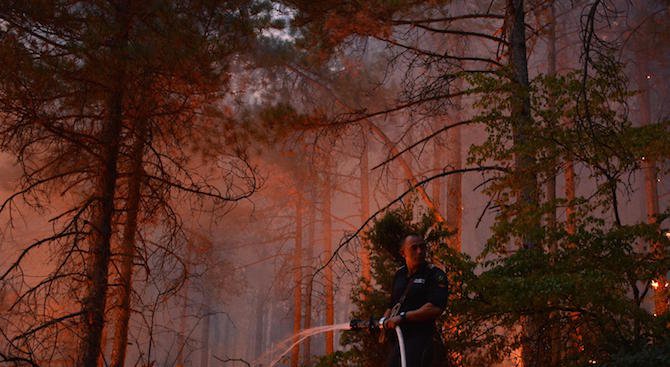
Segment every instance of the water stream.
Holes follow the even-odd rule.
[[[307,338],[317,334],[325,333],[329,331],[344,330],[350,329],[350,323],[341,323],[343,324],[320,326],[302,330],[298,333],[290,336],[276,344],[269,351],[264,353],[253,362],[252,366],[257,366],[261,364],[265,366],[264,362],[268,362],[268,367],[272,367],[276,364],[294,347]],[[276,350],[280,352],[280,354],[275,354]]]

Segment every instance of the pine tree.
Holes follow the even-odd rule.
[[[2,112],[8,116],[2,134],[2,149],[15,155],[23,167],[23,187],[7,203],[23,195],[35,195],[39,206],[46,204],[40,193],[61,192],[75,198],[72,206],[56,217],[55,235],[25,248],[27,256],[34,247],[49,244],[57,248],[58,259],[54,259],[54,271],[32,294],[48,288],[61,292],[50,292],[45,301],[65,297],[63,310],[71,310],[70,314],[40,315],[37,307],[27,314],[21,327],[41,326],[26,334],[17,329],[16,333],[30,344],[50,340],[49,347],[41,347],[37,356],[27,355],[24,348],[13,348],[6,354],[38,359],[60,349],[83,365],[94,365],[100,357],[102,332],[105,322],[105,307],[109,286],[109,265],[113,258],[111,241],[119,232],[120,214],[115,210],[120,202],[119,177],[126,173],[127,160],[137,162],[133,147],[139,124],[136,119],[145,119],[155,155],[142,160],[169,164],[150,166],[156,170],[144,172],[144,181],[153,193],[164,193],[149,204],[152,209],[170,207],[168,191],[183,191],[225,202],[247,196],[216,188],[207,183],[184,180],[189,170],[183,143],[194,137],[196,129],[186,129],[204,105],[218,99],[227,81],[226,70],[230,56],[242,49],[253,36],[253,28],[262,17],[254,18],[244,4],[194,2],[188,5],[167,1],[151,4],[122,0],[103,3],[92,1],[73,3],[54,1],[13,3],[0,5],[0,18],[4,21],[2,61],[8,66],[2,74]],[[55,336],[74,328],[65,324],[73,320],[80,329],[77,356],[66,351],[63,339]],[[128,250],[133,240],[131,214],[124,238],[124,260],[129,261]],[[151,111],[140,111],[148,93],[152,97]],[[134,211],[132,200],[126,198],[126,214]],[[124,349],[126,344],[120,330],[117,346]],[[23,256],[8,271],[8,275],[20,267]],[[115,347],[115,355],[122,359],[123,351]],[[124,284],[132,276],[124,270]],[[260,2],[254,11],[265,9]],[[124,188],[123,193],[135,191]]]

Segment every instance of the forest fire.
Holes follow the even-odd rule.
[[[657,290],[660,285],[660,283],[656,280],[652,280],[651,283],[652,288]],[[668,288],[669,284],[670,283],[666,282],[664,284],[664,288]]]
[[[526,0],[464,1],[203,0],[109,1],[24,0],[0,2],[0,366],[140,366],[144,367],[277,366],[490,366],[653,365],[670,360],[670,200],[670,6],[663,0],[530,1]]]

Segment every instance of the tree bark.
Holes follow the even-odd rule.
[[[312,184],[309,203],[308,216],[307,243],[306,254],[305,258],[311,263],[313,259],[314,254],[313,254],[315,239],[316,211],[316,190]],[[312,318],[312,305],[313,279],[310,275],[307,282],[304,298],[304,321],[303,325],[305,329],[311,328]],[[311,358],[311,338],[306,338],[303,344],[303,363],[308,364]]]
[[[463,214],[462,191],[462,173],[447,176],[447,205],[446,220],[447,228],[456,232],[451,236],[446,239],[448,246],[458,252],[462,252],[462,218]],[[455,127],[448,131],[447,139],[447,164],[450,169],[458,170],[462,168],[461,144],[461,127]]]
[[[547,40],[548,42],[548,53],[547,58],[548,64],[548,68],[547,72],[548,76],[555,76],[557,63],[556,56],[556,32],[555,5],[553,0],[551,0],[549,5],[548,34]],[[548,179],[546,190],[547,200],[551,206],[547,216],[547,223],[550,229],[555,229],[557,220],[555,202],[556,200],[556,181],[557,171],[552,167],[556,167],[556,161],[554,160]],[[552,241],[549,246],[549,252],[554,253],[557,249],[555,241]],[[550,109],[556,108],[554,102],[550,101]],[[555,120],[553,123],[557,123]]]
[[[568,157],[565,163],[565,192],[567,204],[566,209],[566,232],[570,235],[574,235],[576,230],[575,219],[575,208],[574,203],[576,196],[575,173],[574,166],[574,162],[571,157]]]
[[[128,196],[126,206],[126,221],[119,255],[120,259],[118,279],[120,285],[116,305],[116,311],[117,315],[114,327],[114,337],[110,367],[124,367],[127,347],[128,326],[131,312],[130,301],[132,290],[132,281],[133,261],[135,254],[135,245],[143,172],[142,164],[143,160],[147,127],[147,121],[140,119],[136,123],[134,140],[130,155],[131,163],[130,174],[128,182]]]
[[[550,206],[547,216],[547,225],[549,230],[553,232],[557,229],[556,197],[557,197],[556,181],[558,173],[558,162],[556,150],[554,149],[552,162],[550,164],[548,181],[546,187],[546,200]],[[549,346],[550,346],[549,355],[548,366],[553,367],[558,367],[563,353],[563,349],[561,341],[561,324],[559,321],[561,316],[559,312],[552,312],[549,316],[550,337]],[[556,75],[557,65],[556,40],[556,27],[555,4],[554,0],[550,0],[548,11],[548,17],[547,40],[548,52],[547,56],[548,68],[547,72],[548,76],[552,77]],[[549,242],[548,250],[554,257],[558,249],[558,242],[553,240]],[[550,109],[555,109],[555,103],[550,101]],[[552,121],[552,125],[557,125],[559,121]]]
[[[210,322],[211,324],[210,315],[211,313],[209,301],[209,297],[206,292],[203,296],[202,324],[201,335],[201,341],[202,345],[200,363],[200,367],[208,367],[209,363],[209,356]]]
[[[332,209],[331,205],[332,187],[332,176],[330,172],[331,168],[330,159],[326,158],[324,184],[322,216],[323,220],[324,242],[324,251],[326,258],[330,257],[333,251],[332,234]],[[326,311],[326,325],[334,325],[334,284],[332,264],[329,264],[325,269],[324,274],[325,278],[324,280]],[[334,353],[334,335],[333,330],[325,333],[326,346],[325,344],[326,355]]]
[[[93,213],[93,227],[89,242],[89,249],[87,265],[88,288],[83,302],[82,337],[77,360],[79,366],[95,366],[101,353],[101,338],[104,325],[106,296],[108,288],[108,273],[111,254],[111,243],[117,175],[117,163],[119,154],[121,134],[124,112],[125,48],[128,41],[129,16],[128,12],[129,4],[125,1],[118,4],[115,22],[119,27],[119,33],[111,45],[112,63],[111,85],[106,105],[106,118],[100,136],[101,151],[100,152],[101,162],[97,176],[95,195],[97,201]]]
[[[444,170],[444,162],[445,150],[444,143],[440,137],[437,136],[432,139],[433,145],[433,171],[436,175]],[[442,212],[442,208],[443,202],[442,198],[443,184],[441,179],[437,179],[432,182],[432,201],[438,211]],[[441,128],[440,119],[434,119],[432,126],[434,132]],[[449,222],[448,213],[445,221]]]
[[[185,350],[187,347],[187,325],[188,311],[189,289],[189,272],[191,248],[192,244],[189,240],[186,244],[186,258],[184,262],[186,264],[185,273],[185,279],[183,285],[183,301],[180,318],[180,324],[177,342],[177,348],[178,348],[176,360],[176,366],[181,367],[185,366],[185,357],[187,354]]]
[[[295,247],[293,255],[294,294],[293,334],[297,336],[301,329],[301,322],[302,316],[301,314],[302,304],[302,235],[303,224],[302,223],[302,193],[298,187],[296,202],[295,243]],[[300,360],[300,344],[298,344],[292,349],[291,356],[291,367],[298,367]]]
[[[658,184],[658,178],[655,157],[648,156],[643,158],[642,166],[644,174],[645,184],[645,199],[647,218],[648,224],[656,224],[659,211]],[[651,123],[651,106],[649,92],[650,86],[647,76],[650,72],[649,70],[647,56],[643,51],[639,51],[636,55],[637,60],[639,96],[640,125],[644,126]],[[668,290],[666,284],[668,282],[665,274],[661,274],[654,279],[656,285],[653,287],[654,291],[654,305],[655,315],[659,316],[665,314],[668,310]],[[655,242],[651,244],[651,250],[654,256],[659,259],[664,259],[664,248],[661,243]]]
[[[114,198],[117,177],[116,164],[118,159],[123,93],[119,91],[111,97],[110,105],[110,116],[102,133],[103,157],[103,163],[97,185],[97,195],[99,203],[96,207],[94,217],[95,227],[91,236],[89,248],[89,260],[87,272],[90,283],[83,305],[83,323],[84,327],[82,344],[78,360],[80,366],[94,366],[101,350],[101,336],[104,323],[104,312],[108,282],[108,271],[111,252],[110,247],[114,209]]]
[[[369,191],[369,176],[368,143],[367,130],[364,130],[362,145],[363,146],[360,163],[360,177],[361,217],[361,223],[365,223],[370,216]],[[368,250],[368,244],[362,239],[359,254],[361,261],[362,278],[366,285],[369,285],[371,281],[371,271],[370,256]]]
[[[523,146],[528,140],[532,130],[532,120],[530,106],[529,83],[526,48],[524,5],[523,0],[507,0],[507,16],[506,23],[508,27],[509,43],[509,60],[512,71],[512,81],[515,85],[511,103],[511,111],[514,146]],[[517,204],[517,210],[530,211],[537,207],[538,196],[537,185],[537,177],[533,169],[535,157],[524,149],[520,149],[514,158],[515,175],[514,180]],[[540,337],[540,316],[525,316],[522,322],[522,358],[524,367],[536,367],[541,365]],[[536,249],[538,244],[537,239],[531,232],[521,237],[522,250],[528,251]],[[538,223],[530,223],[531,227],[540,226],[539,220]]]
[[[251,337],[249,341],[250,349],[254,351],[254,356],[259,356],[264,352],[265,346],[265,329],[264,324],[266,319],[265,316],[266,315],[264,306],[265,302],[265,296],[263,295],[261,290],[258,290],[254,297],[255,303],[255,333]],[[225,344],[228,349],[232,350],[230,341],[235,339],[230,331],[233,326],[228,320],[226,325]]]

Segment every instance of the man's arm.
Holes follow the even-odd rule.
[[[419,309],[408,311],[405,314],[405,320],[400,316],[395,316],[385,321],[385,328],[395,328],[396,325],[398,325],[404,321],[415,322],[427,321],[431,321],[436,319],[443,313],[443,309],[429,302],[420,307]]]

